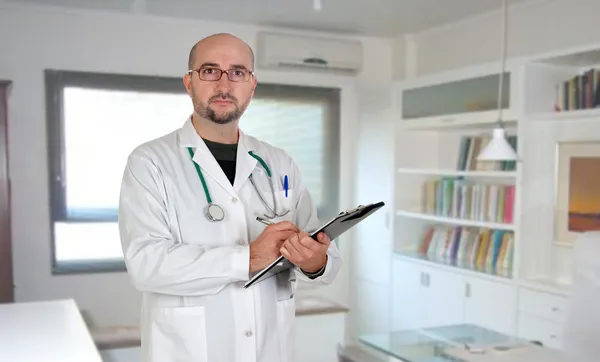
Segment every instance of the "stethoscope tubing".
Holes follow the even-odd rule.
[[[250,151],[249,154],[258,161],[265,170],[267,175],[272,196],[273,208],[269,206],[254,182],[253,174],[250,174],[249,179],[261,202],[271,214],[264,216],[270,219],[284,216],[291,210],[288,210],[282,214],[277,214],[277,205],[271,172],[265,161],[259,156]],[[197,163],[193,161],[194,153],[191,147],[188,147],[188,151],[193,162],[198,175],[201,181],[207,202],[207,206],[205,211],[207,219],[214,222],[223,220],[224,216],[224,211],[222,207],[217,204],[213,203],[207,185],[200,167]],[[217,211],[214,211],[216,207]]]

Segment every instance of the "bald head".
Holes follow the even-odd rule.
[[[249,45],[239,38],[227,33],[217,33],[204,38],[197,42],[190,50],[188,61],[188,71],[198,66],[195,64],[199,54],[210,50],[216,47],[231,47],[231,49],[246,52],[250,62],[250,70],[254,70],[254,53]]]
[[[185,87],[193,102],[196,119],[200,119],[213,124],[224,125],[237,122],[247,108],[255,90],[257,80],[253,72],[254,64],[254,56],[252,50],[244,41],[230,34],[218,33],[205,38],[197,42],[192,48],[189,55],[188,68],[191,72],[186,72],[183,79]]]

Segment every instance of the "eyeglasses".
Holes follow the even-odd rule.
[[[190,76],[194,72],[198,72],[200,79],[206,81],[219,81],[224,73],[226,73],[229,80],[233,82],[246,82],[254,75],[253,71],[246,69],[238,69],[222,70],[218,68],[214,67],[203,67],[198,69],[190,70],[187,72]]]

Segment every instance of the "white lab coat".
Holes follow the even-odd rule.
[[[266,227],[255,219],[266,212],[248,178],[253,172],[257,186],[270,206],[272,197],[264,169],[247,151],[253,151],[265,161],[271,170],[279,209],[292,210],[285,216],[274,221],[291,220],[302,230],[311,231],[320,225],[312,199],[301,181],[301,176],[295,162],[283,151],[240,132],[237,155],[235,182],[231,184],[188,118],[183,127],[169,134],[139,146],[129,156],[123,178],[119,209],[119,225],[126,266],[133,285],[143,293],[141,324],[143,362],[294,362],[294,331],[295,305],[292,292],[296,287],[296,277],[311,281],[299,270],[271,278],[247,289],[242,286],[249,278],[249,245]],[[225,209],[225,220],[211,223],[205,216],[206,197],[199,177],[186,147],[197,148],[193,159],[201,168],[213,202]],[[310,282],[328,285],[334,280],[341,266],[340,254],[335,244],[331,242],[324,274]],[[288,175],[290,187],[287,199],[282,184],[284,175]]]

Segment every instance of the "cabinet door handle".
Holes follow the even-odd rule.
[[[466,283],[465,288],[465,294],[467,298],[469,298],[471,294],[470,285],[469,283]]]
[[[420,282],[421,286],[424,286],[424,274],[422,271],[420,274]]]
[[[430,283],[430,275],[427,273],[425,273],[426,286],[429,287]]]

